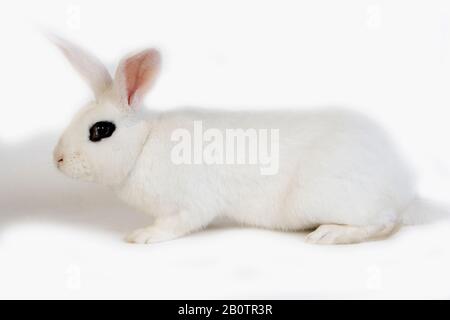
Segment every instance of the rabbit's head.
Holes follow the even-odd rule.
[[[89,85],[94,93],[96,99],[89,103],[77,114],[61,137],[54,151],[54,160],[58,169],[70,177],[110,185],[120,184],[132,168],[140,154],[149,134],[149,125],[145,120],[140,118],[137,113],[144,96],[154,81],[159,70],[160,64],[160,56],[157,50],[151,49],[127,56],[120,62],[113,80],[103,64],[96,58],[70,43],[56,37],[55,42],[62,51],[72,65]]]

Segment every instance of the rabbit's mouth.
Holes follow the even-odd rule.
[[[78,152],[73,153],[68,155],[59,155],[55,154],[55,164],[59,171],[63,172],[67,176],[74,179],[78,179],[86,181],[93,181],[93,176],[89,166],[85,158]]]

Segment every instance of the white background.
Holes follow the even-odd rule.
[[[92,95],[59,52],[48,43],[39,30],[51,30],[78,43],[100,57],[113,71],[120,57],[130,51],[148,46],[157,46],[164,53],[163,73],[147,100],[148,108],[167,110],[179,106],[240,109],[295,108],[328,105],[352,107],[376,118],[392,135],[418,173],[420,194],[437,201],[449,202],[450,176],[449,120],[450,110],[450,2],[445,0],[263,1],[135,1],[17,1],[0,3],[0,298],[450,298],[450,223],[445,221],[429,225],[407,227],[386,241],[344,246],[316,246],[304,244],[302,233],[284,233],[232,227],[217,227],[179,240],[148,246],[125,244],[121,238],[128,232],[149,222],[148,218],[118,202],[108,191],[98,186],[71,181],[56,172],[51,162],[51,152],[58,135],[79,107]]]

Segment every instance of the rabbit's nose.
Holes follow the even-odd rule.
[[[54,160],[57,166],[58,166],[62,165],[64,161],[64,157],[63,155],[59,153],[55,153],[54,158]]]

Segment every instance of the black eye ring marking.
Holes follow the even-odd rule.
[[[90,141],[95,142],[97,142],[105,138],[107,138],[111,136],[114,132],[116,128],[115,124],[111,122],[107,121],[99,121],[101,122],[96,122],[89,130],[90,135],[89,137]]]

